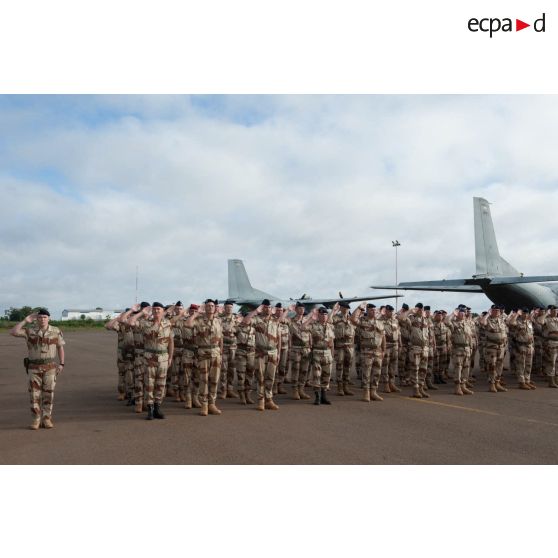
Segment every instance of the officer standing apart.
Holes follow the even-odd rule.
[[[49,325],[49,312],[45,309],[41,309],[36,313],[31,314],[15,326],[10,332],[11,336],[26,338],[28,350],[28,365],[30,402],[33,419],[29,429],[36,430],[42,425],[45,429],[53,428],[52,415],[54,391],[58,374],[62,372],[65,357],[64,350],[65,341],[60,330],[56,327]],[[58,354],[59,364],[54,361]],[[27,324],[35,324],[30,327],[23,327]]]

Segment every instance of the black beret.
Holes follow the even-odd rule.
[[[415,305],[415,309],[416,308],[422,309],[423,308],[423,304],[419,302],[420,303],[416,303]]]
[[[300,302],[296,302],[296,306],[295,304],[296,307],[300,307],[304,308],[304,304]]]
[[[250,312],[246,309],[242,309],[240,312],[240,314],[244,317],[246,317],[249,313]]]
[[[125,312],[127,312],[131,309],[129,308],[127,308],[126,307]]]
[[[216,300],[209,298],[204,301],[204,304],[210,303],[217,304],[217,300]]]
[[[344,301],[339,303],[339,306],[345,308],[349,308],[350,310],[350,304],[347,302]]]
[[[275,308],[282,308],[282,303],[278,302],[277,304],[276,302]]]
[[[491,305],[490,309],[499,309],[499,306],[495,304]]]
[[[441,313],[446,314],[447,314],[447,311],[445,310],[440,310]]]
[[[395,310],[394,309],[394,307],[388,304],[388,305],[385,306],[386,310],[391,311]]]
[[[548,305],[547,308],[547,309],[552,310],[552,309],[556,309],[556,306],[551,304],[552,305]]]
[[[498,306],[500,310],[505,310],[505,305],[500,305]]]
[[[522,310],[522,312],[527,313],[531,312],[530,311],[530,309],[526,307],[523,307]]]
[[[234,301],[230,299],[227,299],[224,303],[224,305],[234,305]]]
[[[163,308],[165,307],[161,304],[163,303],[158,302],[154,302],[152,305],[153,308],[157,307],[162,308]]]
[[[271,304],[269,299],[264,299],[261,304],[261,305],[266,306],[270,306]]]
[[[465,312],[465,308],[463,307],[458,307],[455,309],[459,312]]]
[[[48,310],[44,308],[40,308],[37,313],[39,315],[44,315],[50,317],[50,314]]]
[[[164,308],[166,310],[171,306],[169,305],[165,305]]]
[[[320,307],[318,310],[319,313],[322,314],[326,314],[328,313],[328,309],[324,307]]]
[[[468,311],[471,311],[471,308],[470,307],[466,307],[467,312]]]
[[[424,306],[424,310],[431,310],[431,307],[429,306]]]
[[[150,304],[149,303],[144,301],[145,302],[141,302],[140,306],[142,309],[150,306]]]
[[[183,306],[183,304],[180,300],[176,302],[175,306]]]
[[[366,306],[366,308],[376,308],[376,305],[372,303],[368,303]]]
[[[403,309],[401,310],[409,310],[409,307],[407,303],[403,303],[401,308]]]

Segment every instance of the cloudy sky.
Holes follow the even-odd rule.
[[[468,277],[475,272],[472,196],[483,196],[493,203],[492,212],[501,254],[521,271],[531,274],[558,273],[554,243],[558,235],[558,96],[235,96],[0,96],[0,184],[2,217],[0,223],[0,313],[10,306],[46,305],[57,317],[63,308],[119,308],[134,303],[136,264],[139,268],[139,299],[194,302],[209,296],[227,296],[227,258],[244,258],[253,286],[280,296],[335,296],[339,289],[348,296],[367,294],[371,284],[392,284],[395,274],[393,240],[399,240],[399,281]],[[482,295],[407,293],[405,300],[450,308],[463,301],[480,311],[489,301]]]

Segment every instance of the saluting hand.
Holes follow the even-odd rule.
[[[36,313],[32,313],[26,317],[24,321],[27,323],[31,323],[37,319],[38,314]]]

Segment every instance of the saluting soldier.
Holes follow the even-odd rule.
[[[295,316],[288,321],[290,335],[290,351],[291,377],[293,385],[293,400],[310,399],[310,396],[303,390],[307,381],[309,372],[311,355],[311,336],[307,326],[310,317],[304,318],[305,309],[303,303],[297,302],[294,308]]]
[[[544,312],[544,308],[537,307],[533,310],[532,319],[532,323],[534,335],[534,351],[532,371],[532,375],[540,376],[544,376],[543,365],[543,344],[542,323],[540,323],[538,319]]]
[[[29,429],[38,430],[41,425],[47,429],[53,428],[52,415],[54,393],[57,377],[62,371],[65,364],[64,339],[60,329],[49,324],[50,313],[45,309],[41,309],[36,313],[31,314],[9,331],[12,336],[24,338],[27,342],[28,356],[26,367],[28,374],[28,390],[30,394],[31,411],[33,419]],[[54,358],[58,356],[58,365]],[[28,323],[34,325],[26,327]]]
[[[281,347],[279,355],[279,359],[274,388],[274,393],[282,394],[286,394],[287,392],[283,386],[285,382],[287,374],[289,361],[288,362],[289,350],[289,338],[290,334],[289,330],[289,326],[287,322],[287,314],[288,310],[282,308],[282,303],[278,302],[275,306],[275,311],[274,318],[277,319],[278,323],[279,334],[281,339]]]
[[[237,347],[235,357],[235,365],[237,376],[237,384],[241,405],[254,404],[254,401],[251,396],[256,365],[256,358],[255,345],[256,341],[255,334],[255,330],[251,323],[245,323],[243,318],[249,314],[245,309],[241,313],[242,319],[237,323],[236,330],[236,339]]]
[[[226,300],[224,304],[224,311],[219,316],[221,323],[223,334],[223,350],[221,368],[221,384],[219,398],[224,399],[227,397],[232,398],[238,398],[239,394],[234,389],[235,361],[235,353],[237,348],[236,339],[237,315],[233,313],[234,300]]]
[[[177,402],[186,402],[184,382],[184,372],[182,363],[183,357],[182,325],[184,321],[184,308],[181,301],[177,301],[177,303],[169,308],[171,314],[170,321],[173,332],[173,337],[174,347],[172,363],[170,371],[171,376],[171,380],[170,384],[172,392]]]
[[[197,358],[197,348],[195,344],[194,333],[194,326],[187,324],[188,319],[196,313],[199,309],[199,305],[191,303],[189,307],[187,316],[184,316],[180,322],[181,326],[181,336],[183,344],[182,361],[182,375],[184,384],[185,402],[184,408],[188,409],[195,408],[201,408],[201,403],[199,399],[199,389],[200,385],[199,374],[196,364]]]
[[[488,375],[489,387],[489,391],[494,393],[508,391],[502,386],[501,382],[507,337],[506,325],[501,314],[501,307],[493,303],[489,313],[479,319],[479,323],[485,334],[485,340],[484,359]]]
[[[385,336],[386,340],[386,347],[383,358],[382,365],[382,375],[383,389],[384,393],[399,392],[402,390],[395,385],[395,379],[398,375],[399,354],[399,350],[401,343],[401,333],[398,319],[394,314],[394,307],[388,304],[383,309],[381,313],[380,318],[384,325]]]
[[[349,384],[350,375],[354,359],[354,347],[356,327],[351,319],[350,310],[350,306],[348,302],[339,302],[339,313],[333,315],[334,341],[336,371],[337,391],[337,395],[342,396],[351,396],[355,393],[349,389]]]
[[[221,368],[221,358],[223,346],[223,335],[221,323],[216,314],[217,301],[212,299],[206,299],[203,314],[197,308],[186,321],[186,325],[194,328],[194,342],[197,352],[197,368],[200,379],[200,395],[201,401],[200,416],[215,415],[221,415],[221,410],[216,407],[216,400]]]
[[[538,319],[542,326],[544,359],[544,369],[545,373],[548,378],[548,387],[553,388],[558,388],[556,381],[556,365],[558,354],[558,322],[557,307],[554,305],[549,305],[546,312]]]
[[[423,304],[419,302],[415,306],[414,310],[409,312],[410,332],[409,358],[411,365],[411,382],[413,386],[413,397],[420,398],[428,398],[429,396],[424,388],[428,359],[428,350],[430,335],[428,321],[424,315]]]
[[[399,352],[399,362],[398,367],[399,381],[401,386],[406,386],[410,385],[410,346],[411,326],[409,318],[409,306],[404,302],[397,316],[399,323],[401,335],[401,344]]]
[[[458,307],[451,316],[446,316],[444,324],[451,330],[451,344],[452,350],[453,375],[455,386],[455,394],[460,396],[465,395],[472,395],[473,391],[469,389],[467,382],[469,378],[472,341],[472,331],[466,319],[466,307]]]
[[[514,341],[513,346],[513,350],[515,353],[513,361],[514,365],[513,370],[517,378],[519,389],[530,390],[536,389],[535,385],[531,380],[531,376],[534,348],[534,335],[533,326],[530,313],[528,308],[524,308],[516,312],[512,312],[508,320],[510,334]]]
[[[446,378],[448,377],[449,357],[449,349],[451,345],[451,333],[448,326],[443,321],[445,316],[443,311],[437,310],[434,313],[433,329],[436,340],[436,347],[434,355],[434,368],[433,366],[434,381],[440,384],[446,384]]]
[[[433,383],[433,372],[434,356],[436,348],[435,345],[435,337],[433,325],[433,320],[431,312],[431,307],[427,305],[428,306],[424,306],[424,314],[428,324],[428,331],[429,337],[428,350],[427,369],[425,379],[425,389],[439,390]]]
[[[147,410],[147,420],[164,419],[165,415],[161,412],[161,407],[165,394],[167,374],[173,359],[174,343],[173,339],[174,333],[170,321],[164,317],[165,307],[159,302],[154,302],[152,306],[144,308],[140,313],[130,317],[130,323],[133,327],[136,322],[143,335],[144,343],[144,354],[146,370],[145,381],[145,391]]]

